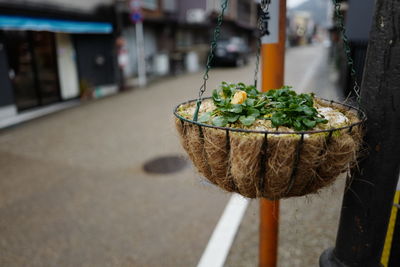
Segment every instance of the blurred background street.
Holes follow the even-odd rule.
[[[183,155],[173,124],[172,107],[178,103],[195,96],[200,80],[197,73],[155,83],[147,88],[131,91],[76,107],[2,131],[0,137],[1,196],[0,201],[0,266],[195,266],[207,244],[209,238],[227,202],[229,195],[206,183],[197,175],[191,166],[180,172],[167,175],[146,174],[142,166],[149,160],[162,156]],[[326,195],[283,201],[281,227],[281,266],[304,266],[309,262],[316,264],[321,248],[333,245],[342,191],[341,187],[333,194],[331,189],[326,190]],[[323,96],[338,96],[338,92],[329,80],[332,74],[326,60],[328,50],[320,45],[290,49],[287,54],[287,84],[300,84],[305,73],[311,66],[314,70],[304,90],[313,87]],[[257,266],[258,222],[257,201],[253,201],[247,212],[227,262],[227,266]],[[222,80],[250,82],[253,64],[238,68],[219,68],[211,72],[209,87],[214,89]],[[292,62],[307,62],[306,66]]]
[[[172,267],[197,265],[231,196],[206,182],[187,160],[176,133],[172,111],[177,104],[197,97],[215,23],[220,10],[220,0],[125,0],[102,0],[80,1],[46,0],[12,1],[0,0],[0,180],[0,266],[161,266]],[[285,83],[298,92],[312,92],[325,99],[342,100],[351,92],[352,86],[338,30],[334,24],[334,10],[330,1],[320,0],[288,0],[286,40]],[[317,195],[281,201],[278,258],[280,267],[317,266],[319,256],[325,249],[334,246],[345,177],[341,177],[334,185]],[[253,83],[258,32],[257,17],[260,13],[259,0],[231,0],[228,8],[205,95],[209,95],[223,81]],[[250,201],[223,266],[258,266],[259,201]],[[362,6],[366,10],[355,20],[350,20],[349,37],[357,69],[363,70],[373,0],[350,3],[343,1],[342,12],[350,14]],[[363,71],[359,71],[356,78],[361,81]]]

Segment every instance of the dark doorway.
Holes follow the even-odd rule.
[[[82,34],[78,35],[74,35],[74,41],[77,55],[77,59],[80,81],[87,83],[92,87],[115,84],[116,80],[115,65],[115,59],[113,58],[114,44],[114,39],[112,35],[89,35]]]
[[[60,101],[60,93],[57,66],[54,35],[53,33],[47,32],[13,31],[6,31],[5,36],[10,69],[10,77],[13,85],[15,100],[18,110],[23,110]]]
[[[35,63],[36,70],[39,90],[40,102],[41,105],[45,105],[60,101],[60,93],[58,76],[54,34],[49,32],[32,32],[32,40]]]

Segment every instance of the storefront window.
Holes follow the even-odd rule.
[[[14,92],[15,101],[18,108],[21,110],[37,106],[39,105],[39,93],[36,89],[36,84],[33,66],[33,55],[28,36],[28,32],[24,31],[10,31],[5,33],[6,38],[8,59],[10,69],[9,72]]]
[[[54,34],[49,32],[12,31],[6,31],[5,36],[8,58],[10,69],[10,76],[14,90],[16,104],[19,110],[22,110],[59,101],[60,97],[59,85],[55,51]]]
[[[56,102],[60,99],[59,86],[57,68],[56,54],[55,51],[54,34],[49,32],[34,32],[32,37],[34,52],[36,60],[37,77],[40,88],[41,100],[42,104],[44,105]]]

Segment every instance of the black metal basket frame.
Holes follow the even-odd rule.
[[[328,148],[333,132],[340,131],[348,129],[348,132],[351,133],[354,127],[361,125],[368,119],[362,110],[351,105],[321,98],[317,98],[317,99],[327,103],[331,107],[335,108],[333,104],[339,105],[345,107],[349,111],[355,111],[358,115],[359,121],[342,127],[310,131],[276,131],[256,130],[217,126],[201,123],[181,116],[178,112],[179,107],[193,103],[196,105],[197,99],[190,100],[177,105],[174,109],[174,115],[179,119],[182,124],[185,122],[198,126],[199,128],[200,137],[204,137],[202,127],[218,129],[226,131],[226,136],[227,140],[226,145],[228,152],[230,149],[230,132],[252,133],[259,134],[264,134],[263,142],[262,145],[261,162],[266,162],[267,158],[267,153],[264,153],[268,147],[268,135],[291,135],[295,134],[301,136],[296,147],[295,157],[293,165],[293,169],[286,192],[287,195],[291,190],[294,184],[300,158],[305,135],[309,135],[321,133],[328,133],[326,141],[325,150]],[[261,175],[261,178],[259,182],[259,188],[264,188],[265,182],[265,175]],[[204,100],[211,99],[211,96],[203,99]],[[264,164],[260,165],[265,168]],[[265,173],[264,169],[261,173]]]

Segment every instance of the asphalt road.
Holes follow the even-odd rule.
[[[134,90],[100,100],[84,103],[80,106],[25,123],[15,127],[0,131],[0,266],[175,266],[196,266],[212,232],[230,196],[204,182],[190,166],[181,172],[167,175],[149,175],[142,170],[143,163],[156,157],[170,155],[183,155],[173,124],[172,109],[177,103],[195,98],[201,83],[201,72],[160,80],[146,88]],[[245,226],[257,220],[257,203],[253,202],[244,220],[226,266],[256,266],[257,244],[252,242],[247,246],[236,245],[243,235],[257,236],[256,227],[250,229]],[[307,47],[287,51],[286,84],[300,84],[305,72],[315,60],[320,60],[325,50],[321,47]],[[253,77],[253,65],[240,68],[220,68],[210,72],[209,91],[217,86],[221,80],[250,83]],[[317,86],[327,81],[323,76],[309,82]],[[282,215],[290,214],[292,207],[283,205]],[[291,218],[305,213],[297,211]],[[318,205],[319,210],[330,203]],[[292,226],[299,223],[293,222],[285,225]],[[296,241],[296,233],[290,233]],[[289,266],[311,266],[302,264]],[[281,244],[291,243],[290,239]]]

